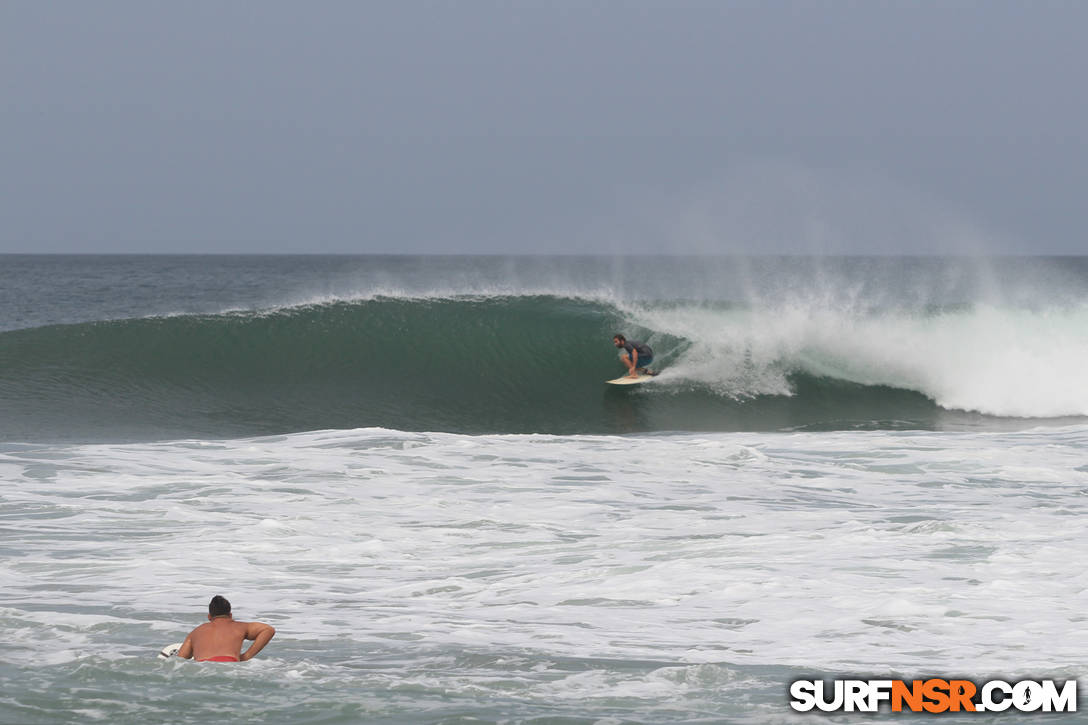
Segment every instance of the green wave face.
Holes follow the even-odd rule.
[[[621,309],[608,302],[542,295],[501,297],[385,298],[311,305],[271,311],[149,318],[42,327],[0,333],[0,437],[7,441],[229,437],[323,429],[369,427],[473,433],[609,434],[634,432],[972,426],[984,417],[942,409],[907,373],[887,373],[886,362],[855,370],[856,354],[842,362],[819,347],[730,341],[732,332],[766,328],[782,317],[767,317],[754,325],[734,308],[702,310],[709,320],[699,329],[681,324],[698,316],[665,305],[648,310]],[[617,331],[644,338],[654,346],[663,374],[647,385],[616,388],[603,382],[624,372],[609,338]],[[746,366],[758,380],[773,372],[783,383],[761,387],[744,381]],[[728,374],[700,374],[707,357],[728,369]],[[706,347],[706,339],[725,329],[720,348]]]
[[[617,316],[607,306],[551,297],[450,300],[385,299],[311,306],[271,312],[140,319],[30,329],[0,334],[0,407],[4,408],[2,437],[10,440],[73,435],[89,429],[124,435],[231,435],[370,426],[474,432],[599,431],[607,429],[601,410],[604,380],[621,372],[608,338]]]

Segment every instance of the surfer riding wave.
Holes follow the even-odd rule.
[[[653,351],[646,343],[639,341],[628,341],[623,334],[616,333],[613,337],[614,347],[622,349],[620,359],[628,369],[627,377],[637,378],[641,373],[651,375],[655,374],[647,368],[653,361]]]

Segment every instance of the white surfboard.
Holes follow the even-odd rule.
[[[168,645],[158,652],[158,658],[165,659],[175,656],[180,649],[183,643],[179,642],[174,644]]]
[[[618,385],[629,385],[643,383],[653,379],[656,376],[648,374],[641,374],[636,377],[630,377],[626,375],[618,378],[606,381],[607,384]]]

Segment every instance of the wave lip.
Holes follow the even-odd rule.
[[[671,372],[735,398],[795,394],[794,376],[799,374],[866,386],[878,386],[917,392],[947,410],[960,410],[1001,417],[1038,418],[1088,416],[1088,376],[1083,375],[1083,362],[1088,359],[1088,305],[1028,310],[988,305],[959,306],[918,311],[904,310],[878,311],[795,303],[771,308],[649,308],[636,311],[632,317],[651,329],[670,330],[689,345]]]

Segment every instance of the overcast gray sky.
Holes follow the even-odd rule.
[[[1054,2],[367,2],[362,0],[206,2],[0,0],[0,252],[901,252],[962,251],[1088,253],[1088,78],[1088,2]]]

